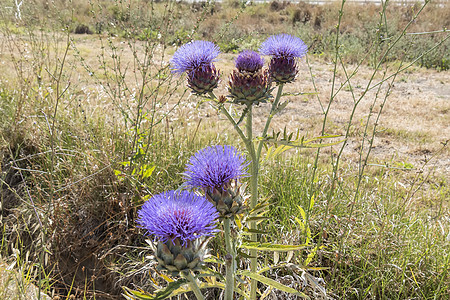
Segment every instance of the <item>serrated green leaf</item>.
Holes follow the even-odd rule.
[[[285,245],[269,243],[249,242],[243,242],[240,247],[243,248],[251,250],[268,251],[283,251],[281,252],[299,250],[303,249],[307,247],[306,245]]]
[[[306,214],[304,210],[301,206],[297,205],[299,206],[297,206],[304,221],[305,219],[306,221]]]
[[[273,159],[282,153],[292,148],[291,146],[282,145],[280,146],[276,146],[275,150],[267,153],[266,156],[266,160],[271,159]],[[269,149],[271,149],[275,146],[271,146],[271,148]]]
[[[222,260],[214,256],[210,256],[206,258],[202,261],[209,263],[223,264],[226,263]]]
[[[244,252],[239,249],[237,251],[239,257],[242,257],[248,259],[255,258],[254,256],[248,255],[248,254]]]
[[[242,275],[258,281],[266,285],[285,292],[302,297],[306,299],[310,298],[305,294],[290,287],[284,285],[274,280],[259,274],[251,272],[247,270],[245,270],[239,273]]]
[[[167,298],[171,296],[175,291],[180,289],[181,286],[187,283],[187,280],[185,279],[181,279],[181,278],[177,280],[169,283],[167,287],[164,289],[156,292],[155,297],[151,299],[156,300],[162,300]]]
[[[263,213],[267,212],[266,211],[265,209],[269,206],[272,205],[268,202],[268,198],[267,200],[259,202],[253,209],[249,211],[249,215],[253,215]]]
[[[304,262],[304,266],[307,266],[312,260],[316,254],[319,246],[314,247],[313,249],[308,255]]]
[[[128,299],[131,300],[139,299],[140,300],[150,300],[155,299],[153,294],[148,294],[144,292],[133,290],[130,289],[126,287],[121,287],[124,289],[124,293],[123,296]]]
[[[314,195],[312,195],[310,201],[309,211],[310,209],[311,211],[313,207],[315,202],[315,198]]]
[[[147,178],[151,176],[156,167],[157,166],[153,166],[151,167],[147,165],[144,165],[142,168],[142,177],[143,179]]]
[[[289,101],[285,101],[285,102],[279,104],[274,110],[272,114],[274,115],[286,108],[286,107],[289,103]]]

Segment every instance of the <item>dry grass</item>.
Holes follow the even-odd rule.
[[[50,300],[51,298],[39,291],[39,289],[31,282],[32,278],[28,277],[29,282],[24,282],[24,279],[27,278],[27,274],[18,274],[17,270],[13,266],[9,266],[4,262],[2,261],[0,256],[0,298],[6,300]]]

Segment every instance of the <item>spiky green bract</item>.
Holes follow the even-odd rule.
[[[307,46],[300,38],[286,34],[280,34],[278,35],[270,36],[261,46],[259,50],[262,54],[272,56],[269,66],[269,72],[274,82],[278,84],[283,84],[293,82],[298,72],[297,63],[297,59],[306,55],[307,51]]]
[[[214,90],[218,85],[220,75],[213,64],[209,64],[211,65],[202,66],[188,72],[188,86],[194,94],[201,95],[205,94]]]
[[[203,262],[204,258],[208,255],[207,243],[208,239],[202,237],[192,241],[190,241],[184,245],[182,243],[178,238],[174,240],[168,240],[165,242],[159,241],[154,249],[156,259],[158,262],[157,269],[166,271],[173,276],[186,275],[191,271],[197,271],[201,269],[204,263]]]
[[[228,90],[230,94],[228,97],[232,98],[234,103],[238,104],[253,105],[257,105],[260,103],[265,103],[271,96],[271,79],[268,70],[259,70],[255,72],[251,72],[234,70],[230,76]]]
[[[219,188],[219,189],[230,183],[232,180],[236,180],[247,175],[247,166],[249,165],[244,156],[235,148],[231,146],[223,146],[217,145],[202,149],[191,157],[186,167],[186,171],[184,174],[186,178],[186,186],[193,188],[208,189]]]
[[[186,245],[190,242],[205,236],[213,236],[216,231],[216,221],[218,214],[214,206],[203,197],[188,191],[168,191],[152,197],[145,202],[138,214],[139,217],[138,222],[151,235],[163,242],[170,240],[173,241],[177,239],[181,241],[182,245]]]
[[[234,103],[239,104],[250,105],[262,103],[266,102],[271,96],[271,80],[267,70],[261,70],[264,64],[264,60],[257,52],[246,50],[239,54],[239,55],[236,59],[236,68],[238,69],[233,71],[229,78],[229,83],[228,90],[230,94],[228,97],[232,98]]]
[[[264,65],[264,59],[256,52],[249,50],[243,50],[238,56],[235,61],[235,65],[237,69],[241,72],[244,71],[253,73],[258,71],[261,70]]]

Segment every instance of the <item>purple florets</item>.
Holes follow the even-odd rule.
[[[175,53],[172,59],[171,58],[172,69],[174,73],[182,74],[187,71],[191,71],[200,67],[209,66],[215,59],[219,54],[220,50],[214,43],[207,41],[193,41],[180,47]]]
[[[271,36],[264,42],[262,44],[259,50],[263,55],[268,55],[276,57],[293,58],[300,58],[304,56],[307,52],[307,46],[300,38],[286,34],[280,34]]]
[[[235,61],[235,65],[238,70],[240,71],[255,72],[259,70],[263,67],[264,63],[264,59],[257,53],[253,51],[249,50],[245,50],[239,54]]]
[[[199,151],[193,156],[191,157],[184,174],[187,178],[186,185],[195,188],[201,188],[211,190],[215,188],[220,190],[229,184],[232,180],[236,180],[247,175],[246,167],[250,164],[246,162],[245,157],[238,150],[231,146],[219,146],[208,147]]]
[[[178,238],[182,241],[183,245],[200,237],[205,236],[212,236],[217,231],[215,221],[219,217],[215,208],[206,198],[187,191],[175,192],[177,191],[168,191],[152,197],[146,201],[138,213],[139,217],[138,223],[152,235],[164,242]]]

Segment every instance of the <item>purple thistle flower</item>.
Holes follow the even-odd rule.
[[[245,156],[240,153],[237,149],[231,146],[218,146],[208,147],[199,151],[193,156],[190,159],[184,174],[187,178],[186,185],[195,188],[202,188],[208,190],[218,189],[221,190],[227,187],[232,180],[236,180],[247,175],[246,167],[250,164],[245,160]]]
[[[263,55],[268,55],[276,57],[293,58],[300,58],[306,55],[307,51],[307,46],[300,38],[286,34],[280,34],[271,36],[264,42],[262,44],[259,50]]]
[[[181,73],[192,71],[201,67],[209,66],[213,63],[220,52],[220,50],[214,43],[207,41],[193,41],[180,47],[175,53],[171,60],[172,67],[173,73],[183,74]]]
[[[239,54],[235,61],[235,65],[236,67],[240,72],[245,71],[253,73],[263,68],[264,63],[264,59],[256,52],[249,50],[245,50]]]
[[[152,235],[158,238],[163,242],[169,240],[173,241],[178,238],[185,245],[203,236],[213,236],[216,231],[216,226],[215,221],[218,217],[218,213],[215,208],[206,198],[187,191],[168,191],[163,193],[155,195],[145,202],[138,214],[139,218],[138,223]]]

